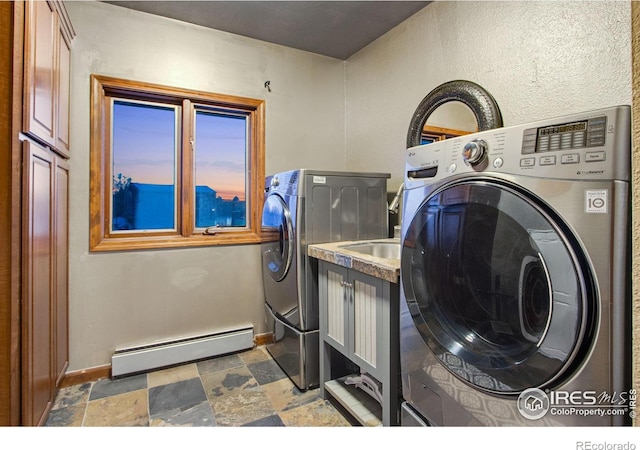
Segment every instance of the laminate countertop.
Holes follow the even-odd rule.
[[[359,245],[365,245],[371,243],[381,242],[396,243],[400,246],[400,241],[397,237],[396,238],[382,239],[355,241],[345,241],[317,244],[311,244],[307,246],[309,256],[370,275],[394,283],[398,283],[400,274],[400,259],[380,257],[367,254],[345,248],[346,246]]]

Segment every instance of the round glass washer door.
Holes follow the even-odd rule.
[[[262,221],[262,232],[264,239],[262,246],[262,257],[264,270],[277,282],[281,281],[287,274],[291,264],[294,250],[293,231],[293,226],[289,210],[283,199],[278,195],[272,194],[267,197],[263,206]]]
[[[547,386],[566,373],[579,350],[588,344],[588,330],[596,312],[588,284],[590,277],[584,275],[574,249],[551,212],[521,189],[499,181],[467,180],[444,186],[428,197],[413,218],[403,240],[401,263],[404,296],[416,327],[431,350],[445,367],[456,376],[482,390],[500,394],[517,394],[528,388]]]

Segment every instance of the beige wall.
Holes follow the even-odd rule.
[[[347,61],[347,169],[352,170],[372,169],[391,172],[390,190],[395,190],[402,182],[406,136],[411,118],[420,101],[438,84],[457,79],[473,80],[489,91],[499,104],[506,126],[603,107],[631,103],[630,18],[630,2],[446,1],[432,3],[361,51]]]
[[[632,182],[632,272],[633,306],[633,360],[634,386],[640,386],[640,339],[636,339],[640,331],[640,210],[640,2],[632,2],[632,9],[633,74],[633,108],[632,112],[633,124]],[[640,423],[640,419],[636,417],[634,422],[636,426]]]
[[[301,167],[345,170],[344,125],[344,62],[338,60],[162,18],[98,2],[73,2],[65,2],[77,35],[73,43],[72,82],[72,136],[70,221],[70,371],[109,364],[113,348],[213,332],[253,323],[256,333],[265,332],[260,251],[259,245],[93,254],[88,252],[89,144],[89,76],[93,73],[180,87],[257,98],[266,99],[266,172],[270,173]],[[271,93],[263,87],[266,80],[271,80]]]

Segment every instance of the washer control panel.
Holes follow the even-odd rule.
[[[522,154],[540,153],[552,151],[565,150],[577,150],[590,147],[601,147],[605,145],[606,140],[607,116],[600,116],[593,118],[561,124],[525,129],[523,133],[522,150]]]
[[[265,178],[265,193],[276,192],[276,191],[287,195],[297,195],[298,187],[299,170],[291,170],[293,171],[283,172],[269,176]]]
[[[588,179],[613,180],[629,180],[630,107],[619,106],[523,125],[489,130],[407,149],[405,180],[409,187],[414,183],[434,182],[445,177],[470,173],[497,173],[546,178],[582,180]]]
[[[521,155],[531,155],[521,157],[520,162],[521,167],[534,167],[537,163],[541,166],[552,166],[558,164],[578,164],[582,162],[594,163],[606,160],[606,151],[596,149],[605,146],[607,138],[607,115],[572,122],[527,129],[523,131]],[[547,154],[560,151],[564,152],[560,155]],[[590,151],[584,149],[594,149]]]

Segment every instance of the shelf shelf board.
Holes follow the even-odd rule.
[[[338,379],[328,381],[324,383],[325,390],[341,404],[358,422],[364,426],[382,426],[382,406],[374,399],[366,393],[352,385],[346,385],[344,382],[347,377],[343,377]]]

